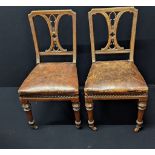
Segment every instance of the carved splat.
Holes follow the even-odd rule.
[[[105,13],[108,15],[106,19],[107,19],[107,22],[110,23],[108,28],[109,34],[108,39],[109,37],[108,42],[108,43],[106,47],[101,49],[103,51],[110,50],[108,49],[122,50],[125,48],[121,47],[120,46],[118,43],[116,33],[117,35],[117,27],[119,19],[117,18],[120,18],[122,14],[122,12],[120,16],[119,14],[121,13],[115,12],[107,12],[109,13]]]
[[[60,20],[63,15],[61,14],[53,14],[49,15],[39,15],[44,18],[44,19],[47,23],[50,34],[51,39],[51,43],[49,49],[45,50],[45,52],[66,52],[67,50],[68,49],[63,49],[59,41],[58,32],[58,25]]]
[[[73,55],[73,61],[75,64],[76,60],[76,13],[71,10],[44,10],[42,11],[32,11],[29,15],[29,19],[32,32],[34,42],[36,53],[36,60],[38,64],[40,61],[40,56],[45,55]],[[59,22],[62,16],[65,16],[63,15],[68,15],[72,17],[73,36],[73,49],[72,51],[68,51],[68,50],[63,48],[60,43],[59,38],[58,30]],[[49,30],[50,36],[50,47],[44,51],[40,51],[38,45],[37,37],[35,28],[33,18],[36,16],[40,16],[44,19],[47,24]]]
[[[137,18],[137,11],[135,8],[131,7],[125,7],[121,8],[117,7],[119,8],[110,8],[96,9],[92,9],[89,13],[89,17],[90,35],[91,40],[92,58],[93,62],[95,62],[95,54],[108,54],[125,53],[131,53],[130,59],[133,60],[133,56],[135,39],[135,35]],[[120,19],[123,14],[128,12],[133,14],[132,29],[131,34],[130,49],[125,49],[125,48],[120,46],[117,39],[117,30]],[[93,25],[93,16],[98,15],[96,14],[100,14],[105,17],[108,28],[108,40],[106,46],[100,50],[95,50],[94,34]]]

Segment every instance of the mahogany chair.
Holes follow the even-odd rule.
[[[75,116],[75,123],[77,128],[80,128],[81,123],[80,116],[79,90],[78,89],[78,80],[76,64],[76,13],[71,10],[43,10],[41,11],[33,11],[28,15],[32,33],[34,44],[36,55],[36,65],[32,71],[24,81],[18,91],[19,95],[19,99],[26,114],[27,115],[28,123],[32,128],[37,129],[38,127],[35,122],[32,114],[30,102],[36,101],[71,101]],[[72,52],[65,49],[60,45],[58,33],[58,27],[60,19],[65,15],[69,15],[72,19],[73,44]],[[36,16],[40,16],[46,21],[49,31],[51,40],[50,41],[50,45],[49,49],[41,52],[38,45],[38,41],[34,19]],[[43,56],[51,56],[53,55],[63,55],[65,56],[70,55],[74,58],[72,62],[40,62],[40,58]]]
[[[137,123],[136,127],[133,131],[138,132],[142,126],[143,120],[144,110],[146,109],[148,96],[148,89],[147,85],[139,71],[134,63],[134,49],[135,41],[136,27],[138,10],[133,7],[118,7],[114,8],[104,8],[92,9],[89,13],[89,21],[90,35],[91,45],[92,61],[92,65],[87,78],[85,85],[85,105],[87,110],[88,116],[88,121],[89,127],[93,130],[97,129],[94,124],[93,109],[93,100],[117,100],[138,99],[138,114],[136,123]],[[131,13],[132,17],[132,21],[131,36],[130,45],[129,49],[124,49],[126,48],[120,46],[117,39],[117,30],[119,21],[121,17],[124,13]],[[93,17],[99,14],[105,17],[108,28],[108,39],[107,43],[105,47],[100,49],[101,50],[96,50],[95,47],[94,28]],[[96,61],[96,55],[103,54],[128,54],[130,59],[126,60],[101,61]]]

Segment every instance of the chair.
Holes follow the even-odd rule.
[[[78,81],[76,63],[76,13],[71,10],[43,10],[41,11],[33,11],[28,15],[31,29],[33,38],[36,55],[36,65],[32,71],[24,81],[18,91],[19,95],[19,99],[26,114],[27,115],[28,123],[33,129],[37,129],[38,127],[35,122],[32,115],[31,106],[30,102],[36,102],[43,101],[41,102],[52,101],[71,101],[75,116],[75,123],[77,128],[80,128],[81,121],[80,120],[80,105],[79,100]],[[67,50],[68,49],[63,49],[59,42],[58,33],[58,27],[59,21],[63,15],[69,15],[72,19],[73,44],[72,52]],[[49,49],[44,51],[40,51],[39,49],[37,37],[35,24],[34,23],[34,19],[36,16],[40,16],[46,21],[49,31],[51,40],[50,41],[51,43]],[[45,63],[40,61],[41,56],[52,56],[54,55],[59,55],[64,56],[71,55],[73,58],[73,62],[47,62]]]
[[[138,10],[132,7],[118,7],[114,8],[104,8],[92,9],[89,13],[89,19],[90,37],[91,43],[92,63],[85,85],[84,91],[85,93],[85,104],[88,115],[88,121],[89,127],[93,130],[97,129],[94,124],[93,109],[93,100],[121,100],[134,99],[138,100],[138,109],[137,124],[134,130],[136,132],[138,132],[142,126],[143,120],[144,110],[146,109],[148,96],[148,88],[142,76],[135,65],[133,60],[134,56],[134,49],[135,41],[136,27]],[[131,13],[133,18],[132,19],[131,37],[129,50],[124,48],[120,46],[117,40],[117,29],[119,20],[124,13]],[[100,50],[95,50],[95,45],[93,16],[97,15],[99,14],[105,17],[108,28],[108,40],[106,46]],[[101,61],[96,61],[96,55],[103,54],[128,54],[130,59],[126,60]]]

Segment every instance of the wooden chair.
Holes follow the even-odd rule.
[[[104,8],[92,9],[89,13],[89,23],[90,33],[91,45],[92,61],[92,65],[87,78],[85,85],[85,105],[87,110],[88,116],[88,121],[89,127],[93,130],[97,129],[94,124],[93,111],[93,100],[116,100],[137,99],[138,101],[138,115],[136,123],[137,123],[136,127],[133,131],[138,132],[142,126],[143,120],[144,110],[146,109],[148,96],[148,88],[142,76],[135,65],[133,60],[134,56],[134,49],[135,41],[136,27],[138,10],[132,7],[117,7],[115,8]],[[120,46],[117,40],[117,29],[119,20],[124,13],[130,13],[133,15],[132,22],[131,37],[130,44],[130,48],[126,49]],[[108,40],[106,46],[100,50],[95,49],[94,29],[93,16],[98,14],[103,15],[106,20],[108,28]],[[96,61],[96,54],[123,54],[125,53],[129,53],[129,60],[102,61]]]
[[[79,98],[78,81],[76,63],[76,13],[71,10],[44,10],[42,11],[33,11],[28,15],[32,33],[35,48],[36,56],[36,66],[24,81],[18,91],[19,95],[19,99],[26,114],[27,115],[28,123],[32,128],[37,129],[38,127],[35,122],[33,118],[31,109],[30,102],[37,101],[71,101],[75,116],[75,123],[77,128],[80,128],[81,121],[80,120],[80,111],[79,113],[80,107]],[[58,27],[59,21],[63,15],[71,16],[72,20],[73,43],[73,47],[72,51],[67,51],[67,49],[63,49],[59,41],[58,31]],[[39,49],[37,37],[35,24],[34,23],[34,18],[37,16],[41,16],[46,22],[49,30],[51,42],[49,49],[44,51],[40,51]],[[46,63],[40,62],[40,57],[45,56],[51,56],[53,55],[71,55],[73,58],[73,62],[50,62]]]

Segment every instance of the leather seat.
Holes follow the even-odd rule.
[[[79,94],[78,93],[78,80],[77,73],[76,64],[75,64],[68,62],[62,63],[41,63],[36,66],[25,80],[19,89],[19,91],[18,91],[20,96],[27,96],[44,95],[42,96],[48,95],[52,96],[57,95],[55,96],[61,95],[65,95],[70,96]]]
[[[133,94],[137,93],[141,94],[146,93],[148,92],[148,88],[145,81],[144,80],[134,63],[130,61],[112,61],[102,62],[98,61],[98,62],[93,63],[88,76],[85,86],[85,95],[111,95],[118,94],[116,95],[127,94]]]

